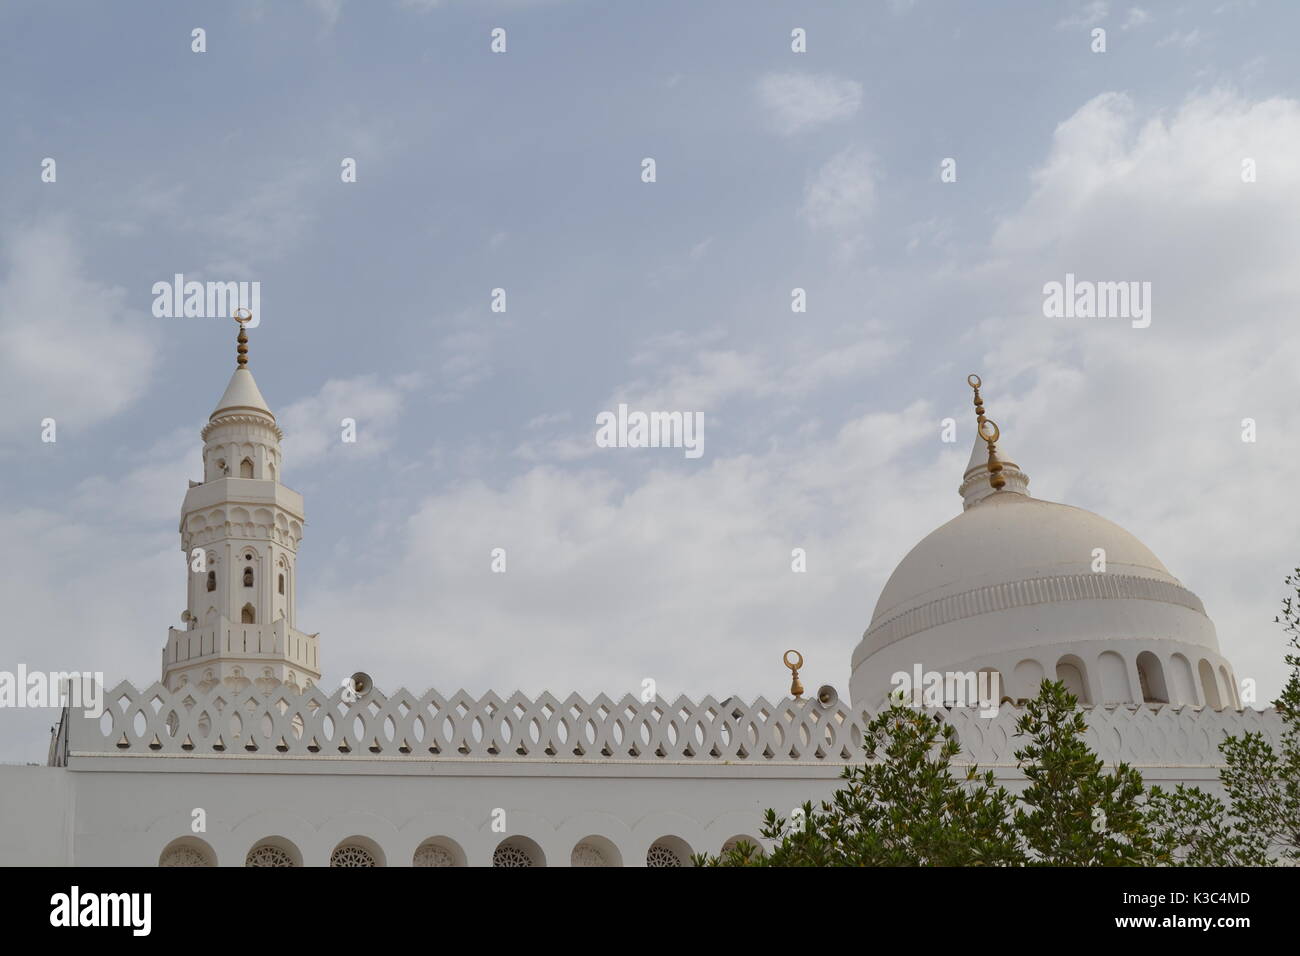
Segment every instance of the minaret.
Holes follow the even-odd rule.
[[[296,555],[305,519],[301,495],[280,483],[282,434],[249,369],[246,326],[252,314],[243,308],[235,313],[239,326],[236,370],[201,435],[203,442],[203,482],[191,482],[182,506],[180,530],[188,577],[185,630],[171,629],[163,651],[162,682],[171,690],[187,684],[205,690],[219,683],[237,691],[253,685],[268,692],[283,684],[299,692],[319,681],[318,636],[296,629]]]

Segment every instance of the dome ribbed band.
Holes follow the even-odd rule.
[[[1201,600],[1192,592],[1176,584],[1140,576],[1103,573],[1085,573],[1036,578],[974,589],[935,600],[895,616],[869,629],[863,639],[872,642],[873,652],[921,631],[964,619],[1012,608],[1079,600],[1114,599],[1150,600],[1184,607],[1203,615],[1205,611]]]

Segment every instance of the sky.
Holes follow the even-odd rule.
[[[919,539],[961,511],[958,488],[974,434],[967,373],[982,375],[986,405],[1035,496],[1096,511],[1137,535],[1207,606],[1224,653],[1268,701],[1282,685],[1284,637],[1274,618],[1300,554],[1295,498],[1300,220],[1300,12],[1290,3],[697,2],[605,3],[583,0],[415,0],[102,4],[8,0],[0,15],[0,549],[0,669],[100,671],[143,687],[157,679],[162,645],[184,609],[186,564],[176,529],[187,480],[201,477],[199,434],[234,368],[230,318],[156,317],[153,284],[172,279],[261,282],[250,367],[285,432],[283,481],[304,495],[308,523],[298,559],[298,627],[320,635],[324,685],[363,669],[383,688],[636,695],[649,678],[663,697],[785,696],[787,647],[804,653],[803,683],[847,689],[850,660],[889,573]],[[703,413],[704,452],[597,447],[596,416],[618,406]],[[1151,283],[1151,320],[1044,316],[1044,285],[1065,278]],[[43,761],[55,710],[0,710],[0,761]],[[807,573],[791,573],[792,548],[806,550]],[[491,572],[492,549],[506,549],[507,573]],[[357,441],[340,441],[342,418],[357,421]]]

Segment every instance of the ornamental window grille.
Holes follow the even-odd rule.
[[[503,844],[494,851],[492,866],[497,867],[532,867],[537,865],[532,856],[525,848],[512,844]]]
[[[245,867],[292,867],[296,865],[288,852],[281,847],[273,844],[264,844],[251,849],[246,858]]]
[[[354,844],[345,844],[336,848],[331,855],[329,867],[376,867],[377,863],[372,853],[364,847]]]

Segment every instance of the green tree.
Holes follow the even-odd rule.
[[[1061,682],[1043,681],[1038,697],[1028,703],[1025,714],[1017,721],[1018,736],[1030,737],[1028,745],[1014,753],[1028,781],[1015,812],[1015,828],[1034,864],[1063,866],[1140,865],[1151,862],[1155,846],[1143,812],[1145,789],[1140,773],[1123,763],[1109,772],[1084,739],[1088,724],[1074,697]]]
[[[1226,763],[1219,773],[1228,803],[1198,789],[1180,786],[1170,794],[1154,787],[1150,802],[1150,820],[1169,862],[1178,866],[1269,865],[1276,861],[1300,864],[1300,719],[1300,605],[1300,567],[1284,580],[1297,593],[1282,600],[1282,612],[1275,620],[1289,636],[1285,661],[1291,671],[1275,706],[1284,726],[1277,752],[1261,733],[1253,732],[1227,737],[1219,747]]]
[[[954,775],[950,762],[962,751],[953,728],[930,714],[896,703],[870,721],[865,738],[867,764],[844,769],[845,784],[817,809],[808,802],[788,820],[768,809],[761,835],[775,843],[772,853],[763,856],[753,844],[743,843],[719,857],[696,855],[696,865],[747,866],[966,866],[1023,864],[1024,858],[1011,824],[1012,796],[995,783],[991,771],[981,776],[973,766],[961,779]]]

